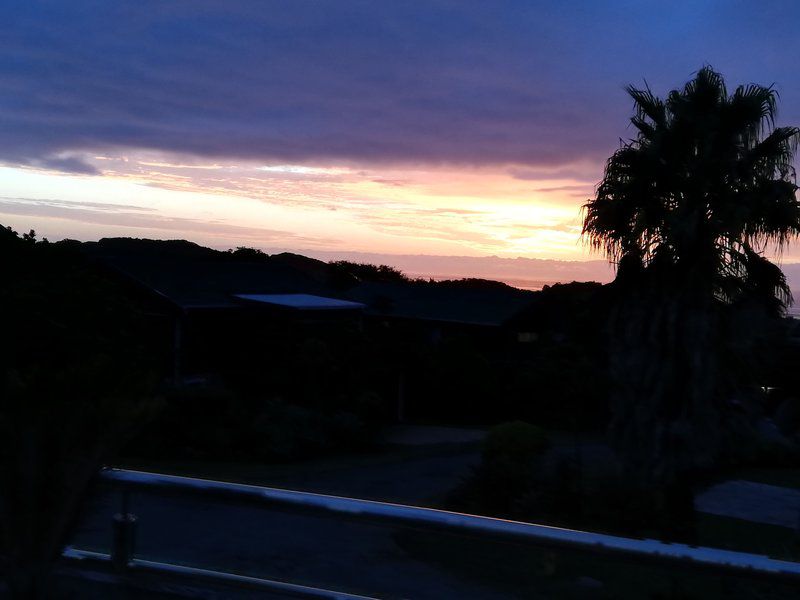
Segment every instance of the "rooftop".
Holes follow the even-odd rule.
[[[247,301],[261,303],[299,310],[360,310],[365,306],[361,303],[308,294],[297,293],[295,294],[235,294],[234,297]]]
[[[368,314],[379,316],[484,326],[502,326],[536,302],[536,293],[512,288],[474,288],[440,285],[382,282],[363,282],[346,293],[349,299],[366,304]]]

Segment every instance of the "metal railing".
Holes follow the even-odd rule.
[[[127,557],[126,572],[122,574],[118,572],[122,583],[130,583],[140,575],[153,575],[161,577],[173,578],[177,577],[191,580],[194,584],[231,585],[242,588],[270,593],[277,593],[284,597],[288,596],[300,598],[327,600],[377,600],[369,597],[304,585],[247,576],[243,575],[161,562],[131,557]],[[63,557],[73,563],[89,565],[114,563],[117,558],[112,554],[77,549],[70,547],[63,553]],[[111,579],[111,583],[119,583],[120,579]],[[188,586],[183,585],[182,590],[186,591]]]
[[[608,555],[658,565],[697,569],[703,572],[768,580],[778,583],[800,583],[800,563],[779,560],[760,555],[644,539],[634,539],[596,533],[404,505],[171,475],[108,468],[101,475],[102,479],[122,488],[123,504],[121,513],[115,516],[114,539],[110,556],[71,548],[64,554],[67,559],[83,561],[109,561],[119,569],[131,573],[146,571],[187,575],[216,583],[234,583],[310,598],[360,598],[364,597],[322,589],[194,568],[142,560],[135,557],[135,518],[128,513],[126,494],[136,490],[148,490],[172,494],[187,494],[285,510],[329,514],[342,518],[373,521],[458,533],[467,533],[489,538],[511,540],[546,549],[569,549],[601,555]]]

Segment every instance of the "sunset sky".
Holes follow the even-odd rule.
[[[616,2],[324,1],[65,2],[4,2],[0,12],[5,24],[0,49],[0,223],[22,230],[34,229],[50,239],[122,236],[187,239],[219,248],[247,245],[270,250],[296,250],[319,256],[412,255],[479,257],[574,260],[598,259],[580,245],[580,207],[591,195],[606,158],[631,131],[626,122],[632,107],[622,88],[647,81],[659,95],[684,82],[704,63],[723,72],[729,83],[774,83],[781,94],[781,124],[800,124],[800,76],[797,71],[796,28],[800,3],[766,1]],[[431,258],[431,271],[447,275],[448,264]],[[800,245],[783,256],[786,262],[800,261]]]

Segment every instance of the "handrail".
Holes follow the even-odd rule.
[[[645,539],[634,539],[603,534],[404,505],[282,489],[180,476],[119,469],[107,469],[100,474],[103,479],[123,486],[127,489],[154,489],[166,492],[192,493],[238,501],[247,501],[265,505],[319,512],[328,512],[353,518],[366,519],[512,539],[547,548],[568,548],[599,554],[609,554],[657,563],[695,567],[703,570],[796,583],[800,582],[800,563],[779,560],[761,555]]]
[[[196,582],[207,582],[215,584],[228,584],[262,592],[279,593],[284,597],[288,596],[310,600],[377,600],[370,597],[303,585],[284,582],[231,573],[134,558],[128,563],[128,575],[139,573],[171,577],[169,576],[187,577]],[[110,554],[68,547],[61,556],[76,563],[98,563],[104,565],[111,563],[113,558]]]

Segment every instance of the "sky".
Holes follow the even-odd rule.
[[[628,124],[632,105],[623,88],[647,83],[660,95],[682,84],[706,63],[721,71],[731,87],[740,83],[774,84],[781,97],[779,123],[800,125],[800,77],[796,73],[795,25],[800,17],[800,3],[769,1],[473,1],[466,0],[411,2],[373,0],[135,1],[7,2],[0,6],[5,31],[0,38],[0,223],[48,237],[88,240],[117,236],[188,239],[217,248],[248,246],[274,251],[290,250],[321,257],[364,257],[410,267],[414,274],[502,276],[508,279],[558,279],[591,269],[597,279],[610,277],[608,268],[580,241],[581,209],[601,177],[604,161],[632,132]],[[800,244],[784,253],[783,261],[800,261]]]

